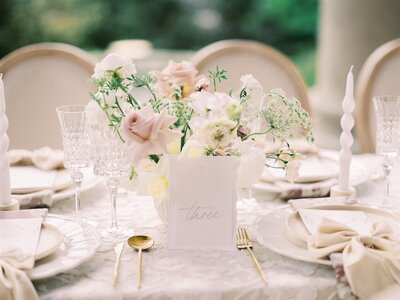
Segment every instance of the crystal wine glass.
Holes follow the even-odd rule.
[[[394,160],[397,156],[399,152],[400,124],[400,96],[378,96],[373,98],[376,117],[376,153],[382,156],[382,162],[385,178],[385,185],[384,196],[382,205],[389,208],[389,188],[390,184],[389,179],[392,168],[393,168]]]
[[[64,167],[72,170],[71,177],[75,185],[75,209],[76,217],[80,219],[80,189],[83,178],[83,175],[80,169],[88,166],[89,162],[89,155],[87,124],[85,110],[85,106],[81,105],[67,105],[56,108],[61,129],[62,135],[64,155]]]
[[[118,189],[121,177],[128,176],[131,170],[131,166],[128,154],[120,137],[115,129],[111,127],[102,127],[98,125],[91,125],[90,136],[91,134],[92,150],[96,152],[95,164],[94,168],[98,175],[105,177],[110,196],[111,206],[111,224],[109,228],[102,232],[102,235],[105,240],[117,241],[122,240],[133,233],[118,226],[116,208],[116,202]]]

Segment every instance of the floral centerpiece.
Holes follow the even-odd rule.
[[[257,181],[265,165],[266,158],[273,162],[271,166],[285,169],[289,179],[294,179],[298,171],[301,155],[291,148],[287,140],[295,135],[302,134],[307,141],[313,141],[310,118],[297,99],[288,97],[279,88],[265,93],[260,83],[250,73],[241,77],[241,88],[237,91],[222,92],[218,90],[219,84],[229,76],[228,72],[217,67],[209,72],[208,76],[200,75],[191,63],[185,61],[178,63],[170,61],[164,70],[151,72],[143,76],[138,76],[135,66],[129,59],[111,53],[96,65],[92,78],[96,88],[88,107],[97,122],[113,128],[129,151],[133,165],[130,181],[138,191],[148,194],[159,200],[165,199],[168,185],[163,154],[170,154],[190,156],[235,156],[240,158],[241,162],[239,169],[239,187],[249,187]],[[265,154],[265,143],[275,143],[282,145],[275,151]],[[143,95],[140,99],[134,96],[137,89],[141,89]]]

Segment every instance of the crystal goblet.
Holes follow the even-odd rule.
[[[90,136],[91,134],[92,148],[92,152],[96,153],[94,169],[98,175],[105,177],[110,196],[111,208],[111,224],[109,228],[102,232],[102,235],[105,240],[119,241],[124,239],[133,233],[118,226],[116,208],[116,203],[120,178],[129,175],[131,171],[131,165],[129,160],[129,156],[123,143],[116,130],[111,127],[104,127],[96,125],[91,125]]]
[[[83,175],[80,169],[89,166],[89,154],[87,124],[85,109],[85,106],[81,105],[67,105],[56,108],[56,110],[61,128],[64,154],[64,167],[72,170],[71,177],[75,185],[75,213],[77,218],[80,218],[80,189],[83,179]]]
[[[382,205],[389,208],[389,198],[390,174],[394,164],[394,160],[398,155],[399,151],[400,125],[400,96],[378,96],[373,98],[376,118],[376,153],[382,156],[382,162],[385,178],[385,185],[384,196]]]

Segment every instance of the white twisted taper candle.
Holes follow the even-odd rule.
[[[5,105],[4,90],[4,86],[2,78],[2,74],[0,74],[0,210],[5,210],[18,209],[19,206],[17,201],[11,198],[10,175],[9,171],[10,165],[8,154],[9,139],[6,132],[8,127],[8,120],[5,113]]]
[[[341,148],[339,156],[339,171],[338,186],[332,187],[331,192],[331,196],[351,196],[355,195],[355,190],[352,186],[351,188],[349,179],[350,175],[350,166],[352,158],[352,153],[350,148],[354,141],[351,131],[354,126],[355,122],[352,113],[355,109],[354,88],[354,80],[352,72],[353,66],[351,66],[350,70],[347,76],[345,96],[342,103],[343,115],[342,114],[340,125],[341,123],[342,132],[340,138],[340,144]]]

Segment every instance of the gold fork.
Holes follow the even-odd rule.
[[[238,228],[237,233],[237,241],[236,245],[239,250],[243,249],[247,249],[250,253],[253,260],[260,274],[262,279],[265,284],[268,284],[267,280],[255,256],[252,250],[251,249],[253,246],[250,240],[246,230],[243,228]]]

